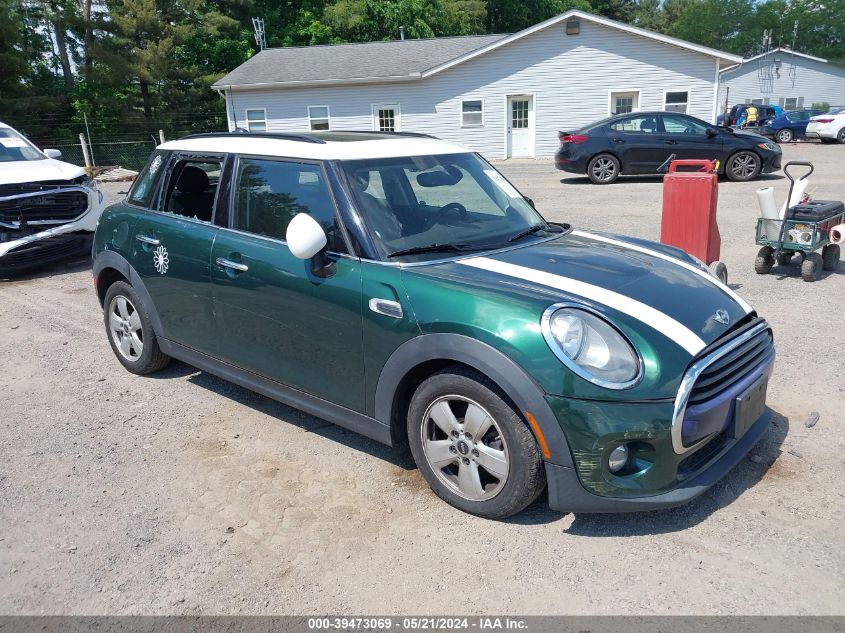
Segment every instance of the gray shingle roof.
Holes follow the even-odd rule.
[[[280,84],[296,82],[317,82],[334,80],[353,81],[357,79],[411,77],[507,37],[507,35],[494,35],[455,37],[300,47],[266,49],[245,62],[216,82],[213,87],[242,86],[253,84]]]

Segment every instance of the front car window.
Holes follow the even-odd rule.
[[[0,162],[28,161],[37,160],[45,160],[46,156],[37,149],[24,137],[11,128],[0,127]]]
[[[456,245],[468,250],[508,246],[508,240],[533,226],[546,227],[545,221],[505,178],[475,154],[462,153],[443,155],[342,161],[358,205],[371,232],[386,256],[408,249],[423,248],[434,245]]]
[[[334,205],[325,182],[321,166],[317,164],[265,159],[241,158],[238,164],[232,228],[267,237],[285,240],[288,224],[298,213],[307,213],[320,223],[328,237],[329,251],[344,252],[343,241],[336,222]]]
[[[706,135],[707,126],[700,123],[691,118],[676,116],[668,116],[664,115],[663,120],[664,128],[667,133],[673,134]]]

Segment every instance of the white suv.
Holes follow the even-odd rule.
[[[66,258],[90,252],[91,239],[103,209],[103,196],[93,179],[87,176],[83,168],[59,160],[61,152],[54,149],[40,150],[13,128],[0,121],[0,277],[5,277]]]
[[[845,144],[845,107],[837,107],[824,114],[815,116],[811,118],[806,130],[805,134],[807,138],[819,138],[822,142],[827,143],[839,142]]]

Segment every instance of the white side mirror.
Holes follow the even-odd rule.
[[[60,159],[62,156],[62,151],[55,149],[44,149],[43,152],[48,158],[53,159]]]
[[[290,222],[286,231],[286,239],[289,249],[295,257],[305,260],[310,259],[322,250],[327,245],[327,237],[321,225],[309,215],[305,213],[299,213]]]

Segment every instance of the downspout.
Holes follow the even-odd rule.
[[[223,96],[226,107],[227,123],[228,132],[234,131],[237,127],[237,123],[234,117],[234,112],[232,107],[229,93],[231,90],[231,86],[228,86],[229,90],[221,89],[216,89],[217,93]]]
[[[715,79],[711,122],[714,126],[717,123],[720,88],[720,62],[719,58],[716,58]]]

